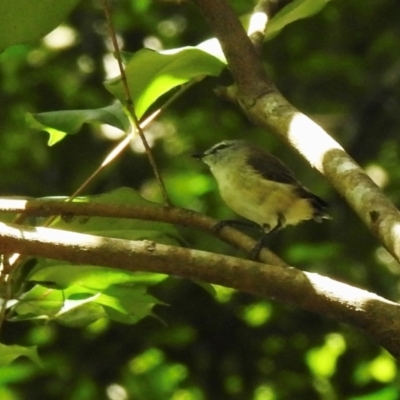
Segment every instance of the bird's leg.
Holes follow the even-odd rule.
[[[279,213],[278,215],[277,224],[273,229],[270,229],[269,225],[265,224],[263,225],[265,230],[264,231],[262,236],[260,239],[251,251],[250,254],[250,258],[253,260],[257,260],[260,252],[263,247],[265,247],[266,244],[271,234],[277,231],[283,227],[285,226],[286,220],[284,216],[284,215]]]
[[[219,221],[212,229],[214,229],[212,230],[218,233],[226,226],[232,227],[239,226],[250,228],[255,228],[255,229],[264,231],[262,227],[256,223],[255,223],[251,221],[229,220]]]

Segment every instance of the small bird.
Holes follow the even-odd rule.
[[[292,171],[279,159],[260,148],[243,140],[231,140],[218,143],[203,153],[192,155],[208,165],[218,184],[221,197],[228,206],[239,215],[251,221],[261,227],[265,233],[269,234],[288,225],[295,225],[302,221],[312,219],[320,223],[324,219],[332,219],[327,213],[328,204],[323,200],[309,191],[297,181]]]

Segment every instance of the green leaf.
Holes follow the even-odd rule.
[[[4,50],[7,46],[35,41],[44,36],[59,25],[70,13],[80,0],[64,0],[60,1],[48,0],[38,0],[34,1],[30,0],[5,0],[0,2],[0,52]]]
[[[68,134],[74,134],[81,128],[84,123],[101,123],[108,124],[124,131],[128,131],[130,127],[129,119],[123,110],[121,103],[117,102],[105,108],[81,110],[71,110],[47,112],[34,114],[28,113],[26,117],[27,123],[34,129],[43,130],[48,132],[50,136],[48,143],[50,147],[63,139]]]
[[[296,0],[290,3],[279,12],[268,22],[265,36],[267,40],[271,39],[279,33],[283,28],[289,24],[298,20],[310,17],[314,15],[323,9],[330,0]]]
[[[134,273],[130,273],[132,280],[121,279],[121,274],[117,271],[114,278],[111,270],[106,271],[111,279],[98,285],[104,288],[100,290],[87,288],[78,284],[72,284],[64,290],[55,289],[41,285],[37,285],[28,292],[21,296],[20,302],[13,307],[14,315],[10,320],[16,321],[40,319],[45,320],[55,320],[66,325],[76,327],[85,326],[94,322],[100,318],[110,318],[119,322],[133,324],[146,317],[153,315],[151,311],[154,305],[162,303],[147,293],[146,285],[136,283]],[[47,268],[45,277],[57,280],[55,273],[60,272],[60,268]],[[65,265],[64,270],[68,272],[69,268],[77,270],[78,267]],[[117,280],[129,282],[125,284],[111,284]],[[98,267],[98,272],[105,278]]]
[[[36,284],[32,289],[21,296],[19,302],[13,306],[14,315],[11,320],[43,319],[48,320],[54,320],[69,326],[84,326],[90,324],[100,318],[110,318],[120,322],[132,324],[147,316],[152,315],[151,310],[159,301],[146,292],[148,286],[158,283],[166,279],[167,275],[138,272],[131,272],[102,267],[83,265],[73,265],[56,260],[38,259],[36,265],[28,274],[27,281]],[[176,229],[169,224],[129,219],[91,217],[93,218],[67,217],[55,220],[51,227],[79,232],[92,233],[103,236],[134,238],[152,238],[162,242],[171,242],[175,244],[179,241]],[[81,202],[111,204],[117,206],[121,204],[142,205],[160,208],[159,204],[152,203],[144,199],[135,191],[129,188],[120,188],[109,193],[93,196],[75,198],[74,202]]]
[[[147,293],[145,288],[140,286],[133,288],[129,286],[119,285],[111,286],[101,294],[96,302],[105,306],[105,310],[110,318],[116,321],[129,324],[133,324],[148,316],[153,316],[151,311],[155,304],[164,304]]]
[[[153,240],[159,243],[170,244],[179,244],[180,240],[178,232],[173,225],[160,222],[141,220],[115,218],[89,217],[74,217],[70,220],[59,218],[50,226],[54,228],[77,232],[95,234],[100,236],[120,238],[134,240]],[[81,202],[101,204],[126,205],[143,205],[153,207],[161,207],[161,205],[145,200],[139,193],[130,188],[123,187],[108,193],[92,196],[74,198],[74,202]],[[58,196],[57,200],[61,200]]]
[[[192,79],[202,77],[205,75],[218,76],[224,67],[223,63],[213,56],[195,47],[184,47],[182,48],[161,52],[157,52],[149,49],[143,49],[135,53],[131,58],[127,64],[125,70],[130,91],[135,108],[136,115],[141,118],[146,111],[159,97],[175,87],[185,83]],[[125,105],[126,98],[121,79],[122,78],[119,77],[105,82],[105,87],[118,99]]]
[[[6,345],[0,343],[0,367],[5,366],[9,364],[19,357],[23,356],[27,357],[37,365],[42,367],[41,361],[37,352],[37,347],[35,346],[30,347],[26,347],[15,345]]]
[[[65,294],[61,291],[48,288],[41,285],[35,285],[32,289],[22,295],[19,302],[14,309],[20,317],[16,319],[30,319],[34,318],[47,319],[58,314],[63,307],[65,300]],[[11,318],[11,320],[15,320],[15,318]]]
[[[79,306],[70,308],[69,310],[59,315],[55,318],[57,322],[70,327],[84,327],[93,323],[101,318],[108,317],[104,309],[101,305],[94,302],[88,302]]]
[[[399,393],[398,386],[395,382],[395,384],[376,391],[367,393],[368,394],[363,394],[359,396],[349,397],[348,400],[398,400],[399,396]]]
[[[268,22],[265,39],[269,40],[276,36],[287,25],[300,19],[311,17],[323,9],[330,0],[297,0],[290,3],[279,12]],[[209,54],[225,64],[227,63],[226,59],[218,39],[212,38],[203,42],[195,47]],[[240,18],[241,21],[247,30],[252,14],[246,14]]]
[[[122,284],[149,285],[157,284],[164,280],[167,276],[162,274],[139,272],[134,273],[126,271],[102,267],[79,265],[63,264],[54,260],[50,260],[46,267],[34,270],[28,279],[35,282],[54,282],[60,288],[66,288],[70,286],[79,286],[83,288],[102,291],[112,285]]]

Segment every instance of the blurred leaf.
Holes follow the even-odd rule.
[[[37,352],[37,347],[35,346],[30,347],[26,347],[15,345],[6,345],[0,343],[0,366],[4,366],[13,362],[17,358],[21,356],[27,357],[37,365],[41,367],[42,365],[41,361]]]
[[[154,305],[162,303],[152,296],[148,294],[146,286],[142,284],[114,284],[104,281],[104,289],[94,290],[75,284],[61,290],[47,287],[43,285],[37,285],[28,292],[21,296],[20,302],[14,306],[15,315],[10,320],[15,321],[30,320],[34,319],[53,320],[72,327],[82,327],[90,324],[101,318],[110,318],[119,322],[133,324],[146,317],[153,315],[151,311]],[[68,271],[69,266],[65,264],[64,269]],[[45,276],[50,278],[55,276],[51,274]],[[46,272],[55,272],[48,268]],[[113,273],[108,273],[111,278]]]
[[[28,319],[37,318],[48,319],[51,317],[56,315],[62,309],[65,300],[65,296],[63,292],[59,290],[56,290],[39,285],[35,285],[32,289],[22,295],[19,302],[14,309],[20,317],[23,316],[23,318],[16,318],[19,319]],[[15,320],[16,316],[10,319]]]
[[[299,242],[292,245],[288,250],[286,256],[291,263],[296,264],[306,263],[313,262],[323,262],[333,258],[340,254],[341,249],[339,244],[331,242],[325,243],[320,243],[316,247],[315,243]]]
[[[54,319],[69,326],[84,326],[93,322],[100,318],[108,317],[121,322],[132,324],[151,314],[152,307],[160,302],[146,293],[147,286],[158,283],[166,279],[167,275],[138,272],[132,272],[86,265],[74,265],[56,260],[38,259],[35,266],[29,273],[27,280],[38,284],[20,297],[20,301],[13,308],[16,314],[11,320],[42,319]],[[72,231],[90,233],[103,236],[118,237],[129,239],[149,239],[176,244],[178,236],[176,229],[169,224],[129,219],[90,217],[68,219],[65,215],[54,222],[51,227]],[[128,188],[121,188],[105,194],[94,196],[75,198],[74,202],[82,202],[112,204],[131,204],[161,207],[144,199],[135,190]]]
[[[43,268],[35,269],[28,279],[37,282],[54,282],[60,288],[66,288],[73,285],[79,285],[80,287],[95,290],[103,290],[112,285],[120,284],[151,285],[156,284],[164,280],[167,276],[162,274],[139,272],[134,273],[126,271],[102,267],[79,265],[74,265],[58,262],[54,260],[50,260]]]
[[[330,0],[296,0],[286,6],[271,19],[268,23],[264,39],[269,40],[276,36],[286,26],[295,21],[313,16],[314,15],[323,9]],[[195,47],[209,54],[217,59],[222,63],[227,64],[227,61],[219,41],[217,38],[212,38],[203,42]],[[250,19],[253,14],[246,14],[240,18],[241,22],[247,29]]]
[[[132,324],[136,323],[147,316],[151,316],[153,315],[151,311],[156,304],[164,304],[155,298],[147,293],[145,287],[136,286],[138,287],[119,285],[113,285],[106,289],[97,300],[97,303],[103,305],[108,316],[112,319],[123,323]]]
[[[256,327],[261,326],[265,324],[269,321],[272,316],[273,308],[271,304],[263,301],[261,301],[248,305],[242,309],[241,314],[242,319],[251,327]]]
[[[376,381],[387,384],[394,381],[397,375],[397,368],[396,363],[392,356],[386,351],[382,350],[379,355],[375,358],[366,362],[359,364],[355,374],[355,379],[359,384],[363,384],[371,382]]]
[[[397,385],[395,386],[389,386],[381,390],[378,390],[374,392],[359,396],[351,397],[347,400],[398,400],[399,398],[399,391]]]
[[[48,145],[51,146],[62,140],[68,134],[74,134],[81,128],[84,123],[102,123],[110,125],[127,132],[130,128],[130,124],[128,118],[122,108],[121,103],[117,102],[109,106],[97,109],[79,110],[69,110],[48,112],[33,114],[28,113],[26,119],[31,128],[46,131],[50,134]]]
[[[189,81],[192,79],[202,77],[206,75],[218,76],[224,66],[218,59],[195,47],[184,47],[182,48],[159,52],[147,49],[143,49],[133,54],[126,66],[125,70],[132,99],[135,106],[135,111],[138,118],[141,118],[148,108],[161,96],[173,88]],[[116,78],[105,82],[105,86],[114,96],[120,100],[122,104],[126,104],[126,97],[121,78]]]
[[[275,36],[286,26],[295,21],[313,16],[314,15],[323,9],[330,0],[295,0],[289,4],[280,11],[268,22],[265,36],[267,40],[271,39]]]
[[[72,327],[84,327],[93,323],[101,318],[107,317],[104,308],[100,305],[94,302],[88,302],[72,308],[65,312],[61,314],[56,316],[56,320],[60,323],[67,326]]]
[[[344,340],[342,335],[337,333],[332,333],[327,336],[324,345],[318,348],[314,348],[309,351],[306,357],[307,363],[311,371],[317,376],[329,378],[336,372],[337,361],[339,357],[346,349],[346,344]]]
[[[32,42],[44,36],[59,25],[62,21],[66,19],[75,6],[78,4],[79,0],[38,0],[34,1],[30,0],[13,0],[11,1],[4,1],[0,2],[0,52],[9,46],[22,43]]]
[[[153,240],[159,243],[176,245],[181,243],[180,235],[173,225],[161,222],[131,219],[125,218],[81,217],[72,217],[70,220],[67,215],[56,220],[51,226],[52,228],[63,229],[69,231],[94,234],[106,237],[111,237],[135,240]],[[162,207],[160,204],[154,203],[145,199],[137,192],[134,189],[123,187],[110,192],[99,195],[75,198],[73,202],[80,202],[100,204],[125,205],[143,205],[151,207]],[[55,197],[56,200],[61,200],[66,198]],[[45,198],[50,200],[53,198]]]
[[[396,363],[392,356],[386,351],[382,351],[380,355],[371,362],[369,366],[369,370],[372,377],[376,380],[380,382],[387,383],[392,382],[396,377],[397,372],[397,368]]]

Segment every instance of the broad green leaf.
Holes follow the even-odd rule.
[[[39,285],[35,285],[32,289],[22,295],[19,302],[14,309],[18,315],[29,319],[36,318],[48,319],[60,312],[64,304],[65,296],[62,291],[49,288]]]
[[[72,327],[84,327],[93,323],[101,318],[106,318],[107,315],[103,307],[95,302],[88,302],[77,307],[74,307],[65,312],[60,314],[55,317],[56,321],[64,325]]]
[[[132,324],[136,323],[147,316],[153,316],[151,309],[157,304],[164,304],[155,298],[147,293],[145,288],[140,286],[135,288],[122,285],[112,285],[102,293],[97,300],[97,303],[105,306],[105,310],[111,319],[124,323]]]
[[[66,19],[69,14],[80,0],[60,0],[56,1],[52,0],[4,0],[0,2],[0,52],[4,50],[7,46],[35,41],[44,36]]]
[[[360,396],[349,397],[348,400],[398,400],[399,396],[398,384],[394,383],[393,385],[385,387],[382,389],[374,391],[369,392],[365,394],[359,395]]]
[[[143,49],[135,53],[130,59],[126,66],[125,70],[131,95],[135,108],[136,115],[141,118],[146,111],[159,97],[175,87],[185,83],[192,79],[202,77],[206,75],[218,76],[224,67],[223,63],[213,56],[195,47],[184,47],[182,48],[166,51],[158,52],[148,49]],[[118,99],[125,105],[126,99],[120,76],[105,83],[106,88]]]
[[[99,236],[112,237],[134,240],[154,240],[160,243],[169,244],[175,244],[179,243],[179,235],[176,229],[172,225],[160,222],[152,221],[130,219],[91,217],[75,217],[70,220],[59,218],[52,224],[52,228],[62,229],[70,231],[95,234]],[[145,200],[139,193],[130,188],[123,187],[108,193],[92,196],[74,198],[74,202],[81,202],[119,205],[144,205],[152,207],[161,207],[161,205]]]
[[[286,26],[295,21],[313,16],[324,8],[330,0],[296,0],[290,3],[279,12],[268,22],[265,36],[265,40],[269,40],[276,36]],[[227,63],[226,59],[218,39],[212,38],[203,42],[195,47],[207,53],[216,58],[225,64]],[[243,25],[247,28],[252,14],[247,14],[240,18]]]
[[[54,282],[60,288],[66,288],[69,286],[78,286],[89,289],[102,291],[112,285],[122,284],[125,285],[151,285],[156,284],[166,279],[166,275],[153,273],[137,272],[134,273],[126,271],[102,267],[80,265],[62,264],[56,261],[50,260],[49,266],[34,271],[28,279],[37,282]]]
[[[48,320],[55,320],[66,325],[75,327],[88,325],[101,318],[110,318],[120,322],[132,324],[147,316],[153,316],[151,311],[154,305],[162,303],[147,293],[146,285],[130,282],[126,279],[119,279],[129,283],[121,284],[112,284],[113,281],[119,281],[112,276],[112,271],[108,271],[111,280],[102,282],[103,290],[92,289],[76,284],[72,284],[64,290],[55,289],[41,285],[37,285],[28,292],[21,296],[19,303],[13,307],[14,315],[10,320],[17,321],[37,319]],[[57,280],[53,273],[61,270],[52,271],[48,267],[46,272],[52,272],[44,277]],[[69,265],[63,266],[67,272]],[[118,271],[115,275],[119,276]]]
[[[71,110],[47,112],[34,114],[27,114],[27,123],[34,129],[43,130],[48,132],[50,136],[48,143],[50,147],[63,139],[68,134],[74,134],[81,128],[84,123],[104,123],[115,127],[124,131],[128,131],[130,127],[128,118],[123,110],[121,103],[116,102],[113,104],[104,108],[81,110]]]
[[[330,0],[296,0],[290,3],[279,12],[268,22],[265,36],[267,40],[271,39],[279,33],[283,28],[289,24],[298,20],[310,17],[314,15],[323,9]]]
[[[6,345],[0,343],[0,367],[5,366],[9,364],[19,357],[23,356],[27,357],[32,361],[39,366],[43,366],[42,365],[41,361],[37,352],[37,347],[35,346],[30,347],[26,347],[15,345]]]

